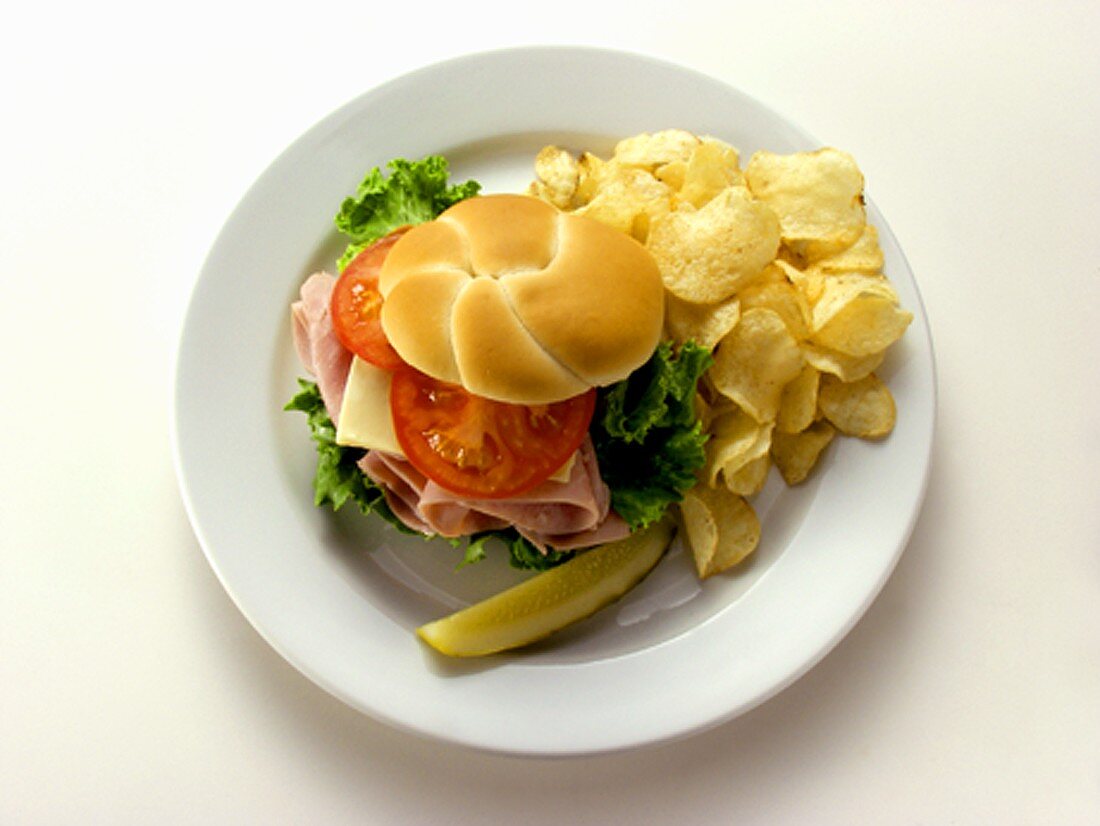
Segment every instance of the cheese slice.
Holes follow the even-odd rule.
[[[387,452],[403,455],[394,433],[389,400],[391,373],[376,367],[355,356],[346,382],[336,435],[336,443],[340,445],[382,450]]]
[[[577,457],[577,452],[574,452],[559,469],[549,477],[549,480],[561,483],[565,483],[569,481],[570,476]]]
[[[336,435],[336,444],[346,446],[381,450],[404,457],[394,432],[389,397],[392,374],[354,356],[346,383]],[[549,479],[561,483],[568,482],[577,456],[575,452],[566,461]]]

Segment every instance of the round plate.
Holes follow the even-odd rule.
[[[745,159],[758,148],[782,152],[818,148],[820,142],[750,98],[718,81],[672,65],[629,54],[582,48],[532,48],[467,56],[418,71],[369,92],[328,116],[287,149],[257,181],[223,227],[195,287],[180,342],[175,389],[174,438],[177,471],[192,524],[211,565],[242,612],[275,649],[316,683],[359,710],[407,730],[471,746],[510,753],[565,755],[617,750],[681,736],[740,714],[794,681],[838,642],[878,593],[909,537],[925,488],[936,408],[933,357],[926,319],[912,274],[881,214],[869,203],[868,218],[879,228],[888,274],[915,320],[880,372],[895,394],[900,415],[894,433],[880,444],[838,438],[808,483],[790,490],[774,477],[754,502],[764,533],[757,553],[736,571],[698,583],[688,554],[675,546],[649,578],[616,604],[533,649],[474,662],[450,662],[427,649],[413,634],[416,626],[505,587],[522,576],[508,567],[501,547],[484,562],[457,571],[458,553],[447,544],[404,537],[349,507],[337,514],[312,506],[313,449],[303,415],[282,411],[302,373],[292,347],[289,305],[309,272],[332,266],[342,247],[331,218],[368,169],[392,158],[442,154],[451,161],[452,180],[478,179],[487,191],[520,191],[530,182],[534,155],[546,143],[608,154],[617,138],[672,126],[715,135],[739,147]]]

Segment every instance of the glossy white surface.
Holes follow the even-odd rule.
[[[6,387],[0,439],[5,466],[0,505],[0,821],[19,823],[456,822],[865,823],[1089,823],[1100,808],[1100,691],[1100,525],[1095,508],[1098,282],[1094,244],[1099,20],[1087,4],[1059,5],[1038,18],[1026,7],[927,3],[913,10],[862,3],[788,4],[774,8],[639,4],[635,12],[567,2],[535,21],[450,6],[414,39],[377,34],[409,30],[407,9],[319,4],[285,19],[265,7],[194,4],[168,20],[126,5],[21,10],[0,33],[7,127],[1,134],[0,263],[6,278],[0,325]],[[704,71],[761,99],[823,140],[853,151],[918,278],[935,339],[941,399],[928,496],[909,546],[877,600],[841,644],[796,683],[737,719],[676,743],[611,755],[555,760],[504,758],[410,736],[338,702],[286,664],[241,616],[209,568],[183,512],[168,440],[171,371],[185,304],[207,252],[243,192],[303,130],[360,93],[426,63],[472,51],[539,42],[581,42],[639,50]],[[247,512],[251,489],[230,492]],[[631,619],[654,609],[639,602]]]

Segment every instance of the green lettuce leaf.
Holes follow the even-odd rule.
[[[316,383],[299,378],[300,391],[285,406],[284,410],[305,412],[317,453],[317,465],[314,478],[314,502],[316,506],[330,505],[335,512],[349,502],[354,502],[364,514],[375,513],[404,533],[422,535],[403,524],[387,505],[382,488],[374,484],[359,468],[357,463],[364,454],[363,450],[338,445],[335,440],[336,429],[328,414]]]
[[[359,186],[356,195],[345,200],[335,218],[338,229],[350,238],[351,243],[338,262],[339,271],[362,249],[401,226],[422,223],[433,219],[454,203],[475,195],[480,191],[480,184],[472,180],[458,185],[448,185],[448,163],[442,156],[428,156],[419,161],[396,159],[389,161],[390,176],[386,178],[378,167],[371,170]]]
[[[542,571],[555,567],[570,559],[576,554],[572,551],[558,551],[552,548],[547,548],[545,553],[541,552],[530,542],[513,529],[509,529],[497,533],[499,537],[507,544],[509,552],[509,563],[513,568]]]
[[[505,545],[509,554],[509,564],[514,568],[525,570],[546,570],[561,564],[574,556],[575,552],[558,551],[548,548],[545,554],[539,550],[513,528],[507,528],[502,530],[488,531],[472,535],[464,542],[464,556],[458,568],[486,559],[487,553],[485,547],[490,540],[497,539]],[[463,545],[462,540],[451,540],[452,544],[458,547]]]
[[[695,413],[694,399],[697,382],[712,362],[710,352],[689,341],[675,352],[668,342],[661,344],[648,362],[624,380],[602,392],[591,432],[602,476],[611,491],[612,507],[635,531],[659,519],[671,503],[680,501],[684,492],[696,484],[696,473],[705,463],[704,446],[707,438]]]

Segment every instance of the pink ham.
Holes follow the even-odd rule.
[[[631,533],[628,524],[615,512],[609,511],[605,519],[594,528],[569,534],[549,535],[537,535],[523,534],[541,550],[548,546],[561,551],[566,551],[584,548],[624,539]]]
[[[508,526],[504,520],[476,511],[452,498],[449,502],[441,502],[427,514],[420,509],[425,489],[440,487],[425,477],[403,457],[372,449],[360,460],[359,467],[373,481],[384,488],[388,506],[405,524],[417,531],[449,537],[463,536],[482,531],[501,529]]]
[[[549,547],[561,550],[571,550],[620,539],[630,534],[628,525],[610,509],[610,492],[601,478],[590,439],[585,438],[567,482],[547,481],[525,494],[507,499],[462,499],[423,476],[403,457],[371,450],[358,463],[365,474],[383,488],[390,508],[406,525],[419,532],[454,537],[512,526],[542,551]],[[326,272],[313,273],[300,288],[300,299],[291,305],[295,346],[304,368],[315,377],[330,418],[336,425],[353,356],[338,340],[333,329],[329,307],[336,278]]]
[[[463,499],[426,478],[401,457],[372,450],[359,464],[370,478],[385,489],[387,501],[394,512],[405,523],[418,531],[452,537],[511,526],[541,550],[551,547],[561,550],[569,550],[624,538],[630,533],[627,524],[610,510],[610,493],[600,476],[591,442],[585,438],[567,482],[547,481],[525,494],[507,499]]]
[[[328,273],[319,272],[310,276],[300,289],[300,299],[291,305],[295,346],[304,368],[315,377],[327,411],[334,424],[338,422],[347,377],[350,370],[352,355],[338,340],[332,325],[329,306],[336,278]]]

